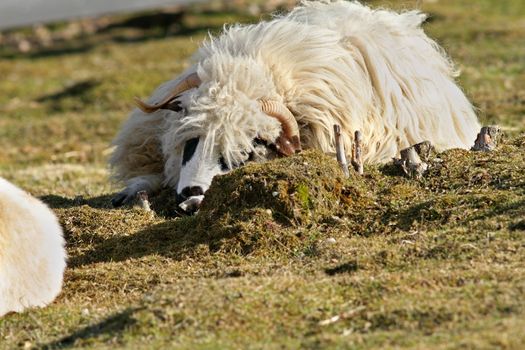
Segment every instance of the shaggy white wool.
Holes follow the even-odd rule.
[[[51,303],[61,290],[66,257],[61,227],[52,211],[40,201],[0,177],[0,316],[10,312],[20,312],[29,307],[44,306]]]
[[[247,152],[253,150],[252,139],[258,137],[273,141],[280,133],[280,123],[261,112],[257,100],[268,99],[284,103],[294,115],[299,125],[303,148],[317,148],[327,153],[335,153],[333,124],[341,124],[344,146],[350,152],[353,132],[359,129],[363,133],[364,159],[368,162],[387,162],[403,148],[428,139],[438,150],[470,147],[480,127],[471,105],[453,79],[458,75],[452,63],[437,44],[426,36],[420,26],[426,16],[416,11],[400,13],[384,10],[373,10],[357,2],[341,1],[305,1],[290,13],[256,25],[236,25],[226,29],[223,34],[205,42],[193,58],[195,64],[178,78],[163,84],[149,99],[150,103],[159,102],[186,75],[197,71],[202,83],[199,87],[186,92],[179,98],[185,111],[179,113],[161,110],[149,115],[136,109],[115,140],[116,150],[110,161],[116,178],[131,184],[144,182],[144,176],[156,176],[150,187],[161,183],[176,188],[180,178],[181,160],[184,144],[190,138],[199,137],[203,143],[201,159],[216,161],[211,155],[221,155],[228,164],[240,163]]]

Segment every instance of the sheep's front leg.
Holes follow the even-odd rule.
[[[132,203],[136,196],[138,192],[145,191],[150,195],[160,190],[162,183],[162,175],[143,175],[145,176],[140,176],[129,179],[126,183],[126,188],[114,196],[111,201],[114,207],[119,207],[126,204]]]

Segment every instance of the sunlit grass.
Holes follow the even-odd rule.
[[[250,167],[224,178],[215,190],[214,200],[200,216],[183,219],[146,213],[136,208],[111,209],[109,201],[117,186],[110,182],[106,165],[111,140],[132,107],[133,96],[146,96],[159,84],[187,68],[190,56],[208,31],[219,31],[224,22],[257,20],[245,14],[189,11],[181,27],[172,30],[119,28],[59,44],[59,48],[20,54],[6,47],[0,50],[0,174],[41,198],[56,212],[65,230],[70,258],[62,294],[50,307],[13,315],[0,320],[0,348],[175,348],[198,349],[231,348],[477,348],[521,348],[525,341],[525,267],[524,138],[517,135],[525,133],[525,3],[519,0],[494,1],[440,0],[436,1],[370,1],[407,10],[419,4],[431,16],[424,29],[445,48],[461,70],[460,84],[478,110],[483,124],[500,124],[506,133],[505,145],[491,155],[451,151],[442,156],[447,167],[436,167],[424,181],[412,181],[398,175],[390,168],[368,167],[366,178],[356,177],[345,183],[335,177],[313,178],[307,185],[300,177],[288,176],[282,184],[299,202],[255,191],[261,205],[246,209],[235,199],[247,194],[241,185],[256,174],[274,184],[277,173],[317,161],[316,155],[274,163],[266,169]],[[343,191],[341,208],[333,208],[334,199],[325,191],[327,182],[335,192]],[[230,213],[221,206],[221,186],[231,190],[225,198],[235,210]],[[331,164],[324,171],[338,172]]]

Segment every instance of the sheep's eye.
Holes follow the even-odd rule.
[[[219,159],[219,163],[222,171],[225,172],[229,171],[242,166],[248,162],[256,160],[257,156],[257,151],[253,151],[249,152],[245,152],[243,156],[244,160],[237,163],[232,164],[229,166],[226,162],[224,157],[222,155]],[[266,141],[260,138],[253,138],[252,144],[254,148],[260,147],[262,146],[271,149],[273,146]]]
[[[185,147],[184,145],[183,156],[182,165],[184,165],[191,159],[195,152],[199,142],[199,138],[192,138],[186,142]]]
[[[171,101],[170,101],[166,107],[165,108],[176,112],[180,112],[184,110],[183,106],[182,108],[181,102],[175,99]]]
[[[244,160],[232,164],[229,167],[222,155],[219,159],[219,163],[221,167],[221,170],[225,172],[228,171],[235,169],[244,165],[248,162],[252,161],[254,158],[254,152],[247,152],[243,155]]]
[[[259,138],[254,138],[253,143],[254,147],[261,146],[265,147],[267,150],[271,151],[276,154],[278,154],[279,153],[277,149],[275,144],[267,142],[266,140]]]
[[[253,146],[263,146],[268,147],[268,142],[258,137],[253,139]]]
[[[231,170],[230,169],[227,164],[223,156],[222,155],[219,159],[219,163],[221,167],[221,171],[225,171],[224,172]]]

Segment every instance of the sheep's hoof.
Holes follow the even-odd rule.
[[[148,195],[147,191],[143,190],[138,192],[137,191],[136,198],[138,201],[141,208],[147,212],[151,212],[151,204],[150,204]]]
[[[135,198],[135,195],[129,195],[129,193],[125,191],[122,191],[113,197],[111,201],[112,204],[115,208],[123,206],[123,205],[131,203]]]
[[[428,169],[430,165],[425,161],[428,161],[432,152],[433,148],[429,141],[425,141],[402,150],[400,159],[393,158],[394,163],[401,168],[406,175],[411,178],[421,179],[423,175]]]
[[[488,152],[494,150],[496,147],[499,139],[501,135],[501,131],[500,127],[496,125],[486,126],[481,128],[480,132],[477,136],[474,146],[470,149],[473,151],[477,151]]]

